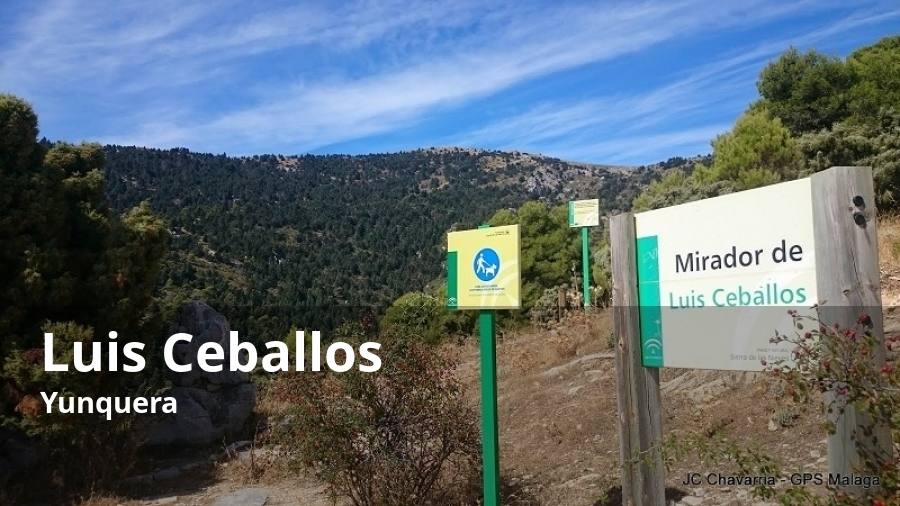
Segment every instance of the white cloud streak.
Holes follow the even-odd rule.
[[[592,62],[609,59],[642,49],[680,34],[716,25],[725,26],[743,19],[749,12],[742,8],[704,9],[702,16],[691,2],[618,5],[605,8],[574,6],[551,11],[541,10],[518,15],[492,27],[495,38],[490,39],[480,32],[470,36],[485,45],[469,48],[464,39],[459,50],[431,55],[407,66],[347,80],[297,84],[284,91],[272,90],[258,103],[182,129],[177,124],[166,130],[166,137],[150,141],[154,143],[188,142],[187,136],[199,137],[215,147],[231,141],[250,151],[272,142],[278,145],[294,145],[300,151],[394,129],[414,121],[428,111],[491,94],[520,82]],[[137,133],[134,138],[151,138],[147,130]]]
[[[483,3],[474,0],[415,4],[392,1],[358,1],[335,8],[313,3],[270,7],[260,12],[248,12],[241,1],[228,4],[201,3],[187,8],[175,0],[147,3],[134,0],[80,5],[70,0],[39,6],[9,33],[12,44],[0,44],[0,85],[41,103],[81,97],[99,104],[116,103],[126,116],[89,132],[107,142],[245,153],[276,149],[300,152],[415,125],[422,118],[551,74],[637,52],[680,37],[769,21],[812,7],[813,3],[760,0],[739,6],[731,2],[708,3],[698,1],[544,5],[524,2]],[[669,116],[690,114],[702,106],[696,96],[715,87],[720,100],[728,100],[728,71],[738,76],[772,52],[759,50],[751,55],[739,54],[658,89],[641,94],[600,97],[576,103],[551,102],[457,137],[468,144],[544,146],[581,154],[584,146],[605,146],[572,132],[627,122],[635,129],[654,124],[660,112]],[[279,72],[270,72],[258,66],[278,66]]]
[[[638,159],[648,161],[657,160],[667,149],[680,148],[687,150],[684,154],[694,154],[706,151],[710,142],[716,135],[730,129],[729,125],[720,121],[710,125],[686,128],[682,133],[673,132],[659,133],[659,127],[676,122],[689,125],[701,119],[705,112],[723,104],[739,110],[747,105],[747,88],[753,88],[758,72],[767,62],[790,46],[806,46],[869,24],[900,16],[900,11],[850,17],[800,36],[749,46],[734,54],[690,70],[687,76],[650,90],[629,94],[620,94],[571,102],[561,101],[542,102],[521,113],[508,116],[446,140],[443,144],[535,151],[568,158],[595,161],[618,162]],[[599,142],[594,140],[601,136],[605,139]],[[642,130],[645,135],[634,135]]]

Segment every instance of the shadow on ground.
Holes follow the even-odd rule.
[[[607,489],[603,497],[595,502],[592,506],[619,506],[623,504],[621,486],[616,485]],[[689,494],[679,489],[671,487],[667,487],[665,490],[665,499],[667,504],[680,501],[683,498]]]

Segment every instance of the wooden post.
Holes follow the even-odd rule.
[[[623,503],[638,506],[655,506],[665,504],[664,468],[659,447],[662,443],[661,410],[658,369],[643,367],[641,359],[635,225],[633,214],[627,213],[610,218],[610,233],[613,279],[612,296],[614,311],[614,320],[617,339],[615,364],[616,368],[618,419]]]
[[[557,320],[558,322],[562,321],[563,316],[565,312],[567,305],[566,295],[566,291],[564,287],[557,287]]]
[[[883,326],[876,226],[876,213],[871,169],[866,167],[833,167],[811,176],[818,298],[823,302],[818,311],[821,322],[829,325],[838,324],[842,327],[853,327],[863,312],[872,318],[874,335],[883,343]],[[871,424],[871,418],[848,405],[844,412],[830,414],[830,419],[835,422],[836,432],[828,437],[828,472],[846,475],[861,471],[860,447],[887,456],[891,455],[892,442],[889,427],[877,427],[870,438],[863,437],[861,427]],[[883,345],[874,358],[879,369],[885,359]],[[825,397],[825,402],[830,403],[837,395],[830,391]]]
[[[573,262],[571,269],[573,280],[573,289],[575,293],[577,299],[581,299],[581,294],[579,293],[578,284],[578,277],[577,277],[575,264]]]

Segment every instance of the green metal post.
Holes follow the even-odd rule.
[[[485,506],[495,506],[499,504],[499,449],[497,407],[496,352],[495,339],[495,316],[493,310],[481,310],[479,317],[481,369],[482,428],[483,466],[483,493]]]
[[[481,372],[482,431],[483,471],[483,490],[484,506],[498,506],[500,502],[499,475],[499,446],[497,408],[496,344],[495,339],[495,315],[493,310],[480,310],[479,321]],[[478,228],[490,228],[489,224],[482,224]]]
[[[591,305],[590,293],[590,268],[589,245],[589,236],[588,227],[581,227],[582,245],[582,253],[583,267],[582,271],[583,283],[583,297],[585,310]]]

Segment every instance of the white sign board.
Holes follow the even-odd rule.
[[[642,352],[643,364],[648,367],[671,367],[734,370],[763,370],[762,362],[790,358],[791,345],[769,343],[776,331],[790,335],[797,331],[787,310],[795,309],[806,315],[817,300],[811,185],[808,178],[642,213],[635,215]]]
[[[570,228],[583,227],[591,227],[599,225],[599,199],[591,199],[587,200],[568,201],[568,224]]]

